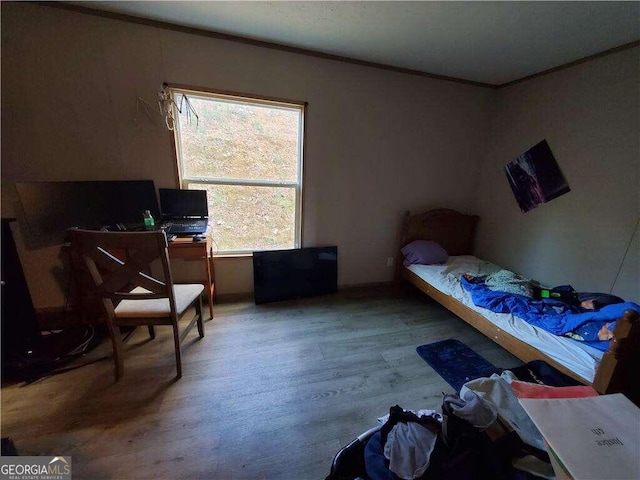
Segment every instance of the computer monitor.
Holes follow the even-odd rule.
[[[208,211],[207,194],[206,190],[170,189],[160,188],[159,193],[161,210],[163,218],[175,218],[194,217],[203,218],[208,216]]]
[[[104,227],[113,228],[118,224],[132,230],[143,229],[143,212],[148,209],[155,218],[159,218],[159,209],[153,180],[132,180],[130,181],[76,181],[54,182],[26,182],[16,183],[16,188],[30,234],[36,236],[60,236],[69,228],[74,227],[94,229]]]

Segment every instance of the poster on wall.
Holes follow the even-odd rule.
[[[516,158],[505,166],[505,171],[510,185],[521,211],[525,213],[570,191],[570,188],[546,140],[545,139]]]

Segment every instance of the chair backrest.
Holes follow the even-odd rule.
[[[164,298],[169,300],[171,311],[175,314],[175,300],[167,250],[167,242],[165,233],[161,231],[139,232],[107,232],[76,229],[70,229],[68,233],[73,268],[80,268],[83,272],[74,272],[76,278],[85,277],[80,289],[86,289],[92,294],[101,298],[104,309],[109,319],[115,318],[114,309],[121,300],[146,300]],[[159,260],[161,265],[160,274],[153,277],[151,264]],[[130,293],[134,287],[141,287],[149,291],[142,293]]]

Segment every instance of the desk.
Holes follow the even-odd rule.
[[[170,259],[174,258],[189,261],[202,261],[204,269],[204,276],[194,279],[189,279],[182,282],[175,283],[199,283],[203,284],[207,293],[209,308],[210,318],[213,318],[213,302],[215,290],[212,240],[208,234],[205,241],[194,242],[191,237],[185,238],[177,238],[173,241],[168,243],[168,255]]]

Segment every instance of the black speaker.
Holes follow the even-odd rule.
[[[15,368],[16,363],[20,363],[31,355],[39,340],[40,331],[35,311],[13,237],[10,224],[16,219],[2,219],[1,244],[1,300],[0,304],[2,344],[2,369],[3,379],[8,372],[7,369]]]

